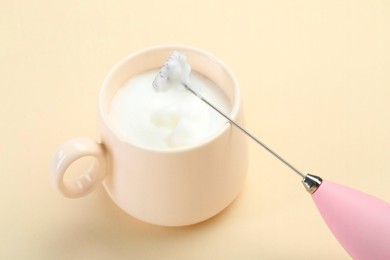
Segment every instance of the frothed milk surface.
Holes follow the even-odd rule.
[[[156,92],[151,85],[159,70],[151,70],[133,77],[127,81],[123,87],[118,90],[111,102],[109,113],[109,120],[112,125],[122,137],[131,142],[150,147],[159,148],[166,148],[183,147],[197,143],[216,133],[227,121],[215,111],[185,88],[179,85],[164,92]],[[189,76],[190,86],[224,112],[229,114],[231,108],[231,104],[223,91],[214,83],[205,77],[194,71]]]

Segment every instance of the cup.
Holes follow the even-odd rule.
[[[109,123],[108,114],[110,103],[117,90],[122,87],[127,80],[133,76],[152,69],[159,69],[175,49],[186,55],[192,70],[196,71],[214,82],[224,91],[231,103],[230,117],[243,124],[243,115],[238,82],[229,68],[220,60],[211,54],[199,49],[186,46],[170,45],[147,48],[129,55],[112,68],[104,80],[98,98],[98,120],[100,137],[97,141],[88,137],[75,138],[66,142],[58,148],[52,160],[50,169],[52,182],[57,190],[67,197],[74,198],[83,196],[91,192],[102,183],[112,200],[123,210],[130,215],[144,222],[165,226],[182,226],[201,222],[219,213],[233,201],[241,189],[246,175],[248,160],[246,136],[229,123],[224,124],[215,134],[196,144],[180,148],[161,149],[146,147],[126,139]],[[77,160],[87,156],[96,158],[90,168],[75,180],[67,180],[64,176],[68,168]]]

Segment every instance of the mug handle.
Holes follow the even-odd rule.
[[[105,152],[101,144],[90,138],[86,137],[82,137],[69,140],[60,146],[56,152],[51,162],[50,173],[52,182],[56,189],[66,197],[71,198],[75,198],[84,196],[93,191],[103,180],[107,173]],[[74,161],[86,156],[91,156],[96,159],[88,170],[81,176],[75,180],[65,180],[64,176],[67,170]]]

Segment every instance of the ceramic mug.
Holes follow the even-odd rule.
[[[243,115],[238,82],[229,68],[220,60],[207,52],[187,46],[158,46],[139,51],[128,56],[111,69],[103,82],[98,99],[99,129],[100,136],[99,141],[86,137],[69,140],[59,147],[52,160],[51,167],[51,178],[55,187],[65,196],[73,198],[86,195],[102,183],[112,200],[122,209],[130,215],[145,222],[165,226],[181,226],[197,223],[216,215],[231,203],[241,190],[246,174],[248,162],[246,136],[228,122],[213,135],[196,144],[180,148],[155,149],[137,144],[124,138],[111,125],[107,117],[110,103],[117,90],[122,87],[127,80],[133,76],[152,69],[159,69],[175,49],[186,55],[192,70],[196,71],[214,82],[225,92],[231,103],[230,117],[243,124]],[[64,175],[72,163],[85,156],[91,156],[96,159],[92,166],[76,180],[67,180]]]

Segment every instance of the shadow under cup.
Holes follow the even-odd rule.
[[[248,160],[246,138],[239,130],[227,123],[215,134],[198,144],[181,148],[161,149],[155,149],[136,144],[122,136],[116,129],[112,127],[108,119],[108,114],[110,103],[118,89],[124,85],[129,78],[146,71],[160,68],[175,49],[186,55],[188,62],[194,70],[211,80],[223,90],[232,104],[230,117],[242,124],[242,111],[238,84],[234,76],[224,63],[210,54],[198,49],[182,46],[161,46],[143,50],[126,57],[111,70],[104,81],[101,90],[98,103],[99,109],[100,139],[106,154],[108,171],[103,183],[106,190],[114,202],[127,213],[142,221],[163,226],[180,226],[194,224],[210,218],[221,211],[232,202],[240,191],[246,175]]]

